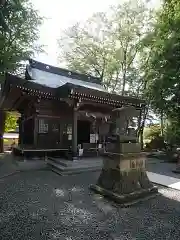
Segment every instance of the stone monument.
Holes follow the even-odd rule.
[[[108,132],[105,133],[110,136],[106,142],[103,153],[102,152],[103,160],[103,167],[100,175],[96,185],[91,185],[91,189],[123,205],[130,205],[140,200],[149,198],[156,195],[158,191],[149,180],[146,173],[145,164],[145,154],[141,150],[140,143],[138,142],[137,131],[134,126],[134,121],[141,113],[133,107],[123,107],[119,109],[115,109],[112,113],[112,123],[110,128],[106,128]]]

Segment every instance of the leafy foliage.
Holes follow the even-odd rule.
[[[144,131],[144,138],[145,140],[149,140],[149,141],[156,138],[160,136],[161,132],[161,129],[159,124],[152,124],[154,125],[150,125],[150,126],[145,128]]]
[[[175,101],[174,103],[171,98],[175,97],[180,88],[179,78],[180,74],[179,66],[180,58],[180,21],[180,2],[174,0],[172,1],[165,1],[163,8],[159,13],[157,17],[157,22],[155,26],[154,33],[151,37],[150,46],[152,47],[151,56],[149,67],[150,73],[150,79],[148,85],[148,91],[150,91],[153,105],[160,112],[162,108],[166,113],[167,115],[171,115],[178,110],[176,107]]]
[[[14,71],[18,69],[22,64],[24,60],[26,60],[33,55],[34,52],[40,51],[43,49],[37,43],[39,36],[39,30],[38,28],[41,24],[43,19],[38,15],[38,11],[35,10],[29,0],[15,0],[13,1],[5,1],[4,5],[2,5],[0,9],[1,17],[0,26],[0,72],[1,76],[5,71]]]
[[[64,36],[59,40],[60,52],[60,60],[66,62],[68,68],[81,72],[95,75],[101,78],[105,87],[111,91],[121,93],[122,95],[131,93],[132,95],[137,94],[138,88],[137,83],[140,79],[137,67],[138,56],[141,51],[141,42],[148,29],[148,24],[150,20],[151,13],[142,2],[138,2],[134,0],[129,1],[124,3],[110,9],[108,13],[98,13],[94,15],[84,24],[78,23],[66,30]]]
[[[180,143],[180,127],[179,123],[176,123],[178,122],[172,120],[169,124],[166,125],[165,130],[165,139],[167,143],[171,145],[175,145]]]
[[[180,2],[177,0],[164,1],[162,9],[157,13],[156,23],[152,32],[147,35],[144,41],[146,45],[147,49],[151,49],[151,54],[148,62],[146,74],[147,85],[146,92],[148,96],[149,94],[150,103],[155,112],[159,113],[161,117],[165,116],[169,120],[169,124],[165,130],[165,135],[166,139],[170,142],[180,142],[179,134],[180,124],[179,92],[180,88],[180,81],[179,83],[180,71],[179,67],[180,59]]]
[[[7,112],[6,115],[5,130],[5,132],[12,131],[14,131],[17,127],[17,118],[18,120],[17,114],[9,112]]]

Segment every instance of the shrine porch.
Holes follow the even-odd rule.
[[[47,157],[57,157],[68,158],[68,149],[58,149],[53,148],[49,149],[41,148],[33,148],[32,146],[22,145],[24,146],[17,145],[19,146],[14,146],[12,151],[15,156],[22,156],[22,159],[26,158],[27,159],[38,158],[42,158],[43,160]]]
[[[41,158],[45,159],[47,157],[66,158],[64,159],[73,161],[73,157],[72,150],[67,148],[38,148],[34,147],[31,145],[17,145],[13,147],[12,151],[15,156],[21,156],[28,159],[35,158]],[[79,158],[87,158],[91,157],[92,159],[93,157],[95,158],[99,156],[99,148],[95,144],[85,143],[86,144],[82,144],[83,148],[83,157],[76,157]]]

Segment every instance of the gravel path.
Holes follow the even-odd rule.
[[[71,176],[60,176],[48,171],[38,171],[34,172],[17,173],[17,174],[0,180],[0,240],[20,239],[22,240],[41,239],[45,240],[52,239],[72,240],[93,239],[112,239],[117,240],[134,239],[143,240],[164,239],[179,239],[180,233],[180,191],[161,188],[160,191],[162,195],[129,208],[121,208],[93,193],[89,191],[88,187],[90,183],[94,183],[98,177],[98,173],[88,173]]]

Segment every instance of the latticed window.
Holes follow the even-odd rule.
[[[48,133],[48,123],[43,119],[39,119],[39,125],[38,132],[41,133]]]

